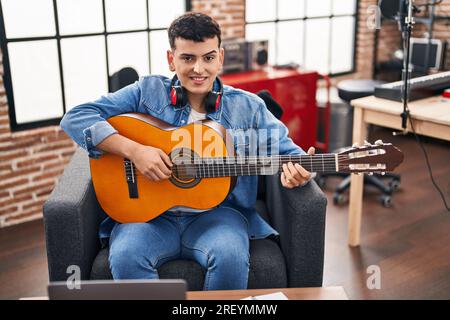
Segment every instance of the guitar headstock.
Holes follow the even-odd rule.
[[[361,146],[354,144],[351,148],[339,153],[338,156],[338,166],[340,172],[355,173],[366,173],[370,174],[377,173],[383,174],[394,170],[399,164],[403,162],[404,156],[401,150],[389,143],[384,143],[380,140],[378,140],[373,144],[366,142]]]

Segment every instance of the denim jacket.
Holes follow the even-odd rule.
[[[187,123],[191,108],[189,104],[179,108],[172,106],[169,97],[171,79],[161,76],[146,76],[132,84],[117,91],[106,95],[94,101],[76,106],[66,113],[60,124],[63,129],[77,144],[86,149],[90,157],[97,158],[101,156],[103,152],[95,146],[109,136],[117,132],[105,119],[119,114],[137,112],[151,115],[177,127],[183,126]],[[205,117],[221,124],[234,137],[233,141],[237,156],[249,151],[249,141],[245,137],[245,132],[254,128],[255,133],[267,128],[269,134],[258,135],[258,148],[264,144],[269,146],[265,154],[276,153],[271,151],[275,146],[279,155],[306,153],[288,137],[288,130],[284,124],[273,116],[267,108],[263,100],[254,94],[225,85],[223,89],[223,94],[218,110],[209,114]],[[255,210],[255,206],[257,195],[257,176],[239,176],[235,187],[225,200],[218,206],[228,206],[240,212],[247,219],[249,238],[254,239],[259,239],[278,234]],[[116,222],[107,217],[100,226],[99,235],[100,239],[108,238]],[[271,137],[270,132],[276,132],[275,138]],[[218,90],[217,80],[213,89]]]

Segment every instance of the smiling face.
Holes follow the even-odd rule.
[[[223,64],[224,54],[223,48],[219,48],[219,43],[217,37],[204,39],[204,42],[196,42],[178,37],[175,40],[175,48],[166,52],[170,70],[176,73],[181,84],[187,91],[191,104],[196,100],[203,99],[212,88],[215,80],[221,69]]]

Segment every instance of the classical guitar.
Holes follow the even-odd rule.
[[[151,116],[137,113],[129,113],[112,117],[107,120],[120,134],[141,144],[159,148],[168,154],[173,163],[171,178],[161,181],[153,182],[140,173],[130,160],[107,152],[98,159],[90,159],[91,176],[98,201],[105,212],[112,218],[121,223],[149,221],[175,206],[184,206],[197,209],[210,209],[221,203],[232,190],[238,176],[259,175],[271,175],[280,173],[283,163],[291,162],[298,163],[311,172],[383,173],[392,170],[403,161],[403,153],[391,144],[378,141],[374,145],[366,144],[360,147],[354,147],[337,154],[332,153],[312,155],[236,156],[233,143],[227,143],[229,136],[224,127],[213,121],[207,120],[182,127],[173,127],[162,121]]]

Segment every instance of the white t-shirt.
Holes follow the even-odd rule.
[[[195,121],[199,121],[205,119],[206,117],[206,113],[202,113],[198,112],[192,108],[190,114],[188,118],[188,122],[187,123],[189,124]]]
[[[187,124],[189,124],[195,121],[199,121],[205,119],[206,117],[206,113],[202,113],[198,112],[192,108],[191,109],[190,115],[189,115]],[[177,206],[170,209],[168,210],[171,211],[175,211],[194,212],[199,212],[208,211],[206,210],[195,209],[191,208],[182,206]]]

